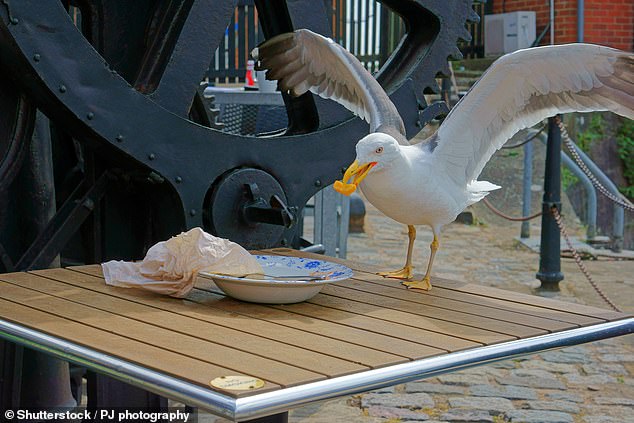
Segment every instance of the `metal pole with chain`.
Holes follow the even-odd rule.
[[[590,284],[600,297],[614,310],[618,312],[622,312],[619,308],[602,290],[596,283],[583,263],[581,257],[572,244],[557,208],[553,206],[551,212],[567,245],[571,252],[575,261],[575,262]]]
[[[551,210],[554,206],[557,210],[561,210],[561,132],[554,118],[549,118],[548,125],[548,137],[545,168],[544,189],[542,208],[542,217],[540,251],[540,267],[535,277],[541,281],[541,288],[555,290],[559,289],[558,283],[565,278],[561,271],[560,250],[560,233],[557,223]]]
[[[550,215],[554,220],[561,235],[564,239],[573,257],[575,262],[589,283],[601,298],[615,311],[622,312],[619,308],[602,290],[594,280],[583,263],[581,257],[574,247],[568,234],[559,211],[560,205],[552,204],[548,213],[539,212],[530,216],[518,217],[514,217],[507,215],[496,208],[484,197],[483,202],[493,213],[510,221],[517,221],[525,223],[541,215]],[[561,148],[561,138],[574,159],[596,188],[600,192],[613,202],[624,209],[630,211],[634,211],[634,205],[628,199],[623,196],[619,197],[613,194],[601,184],[580,157],[573,142],[570,138],[566,129],[558,115],[551,121],[558,126],[560,134],[559,149]],[[548,182],[545,186],[545,191],[548,190],[548,196],[544,195],[544,205],[548,199],[552,200],[558,198],[552,196],[553,192],[553,188],[559,187],[561,184],[553,184],[552,173],[553,160],[548,160],[547,154],[547,178]],[[549,130],[549,141],[548,146],[551,146],[550,141],[553,140],[557,142],[556,138],[550,137],[551,133]],[[529,212],[524,209],[523,214],[525,215]],[[560,242],[559,237],[557,239],[557,246]],[[541,261],[540,263],[540,271],[542,270]],[[553,127],[555,125],[550,125],[549,129]],[[559,257],[556,262],[559,263]],[[546,264],[552,264],[551,261]],[[547,153],[551,152],[550,148]],[[560,153],[557,157],[561,157]]]

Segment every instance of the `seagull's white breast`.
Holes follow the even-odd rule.
[[[401,223],[409,225],[427,225],[434,226],[448,224],[465,208],[466,193],[464,189],[456,186],[449,178],[443,178],[441,174],[436,173],[427,153],[416,146],[401,146],[402,156],[377,171],[371,171],[360,185],[362,190],[368,201],[387,216]]]

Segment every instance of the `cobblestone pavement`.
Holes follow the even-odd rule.
[[[326,423],[335,422],[358,423],[434,422],[615,423],[634,422],[634,336],[628,336],[491,364],[377,391],[304,407],[291,411],[289,420],[294,423]],[[538,266],[538,255],[521,246],[514,238],[519,235],[519,223],[509,223],[494,218],[481,205],[475,205],[474,215],[489,224],[466,225],[454,223],[444,228],[433,274],[438,276],[607,308],[585,280],[572,259],[562,259],[562,270],[566,276],[559,293],[539,292],[539,283],[534,276]],[[387,218],[366,203],[365,233],[350,234],[348,241],[348,258],[356,261],[379,264],[390,271],[402,266],[405,256],[407,235],[406,228]],[[601,260],[584,262],[595,279],[609,296],[625,311],[634,312],[634,261]],[[421,269],[425,268],[432,236],[428,228],[419,226],[413,261]],[[539,226],[536,222],[531,228],[533,235],[538,234]],[[571,233],[575,229],[571,221]]]

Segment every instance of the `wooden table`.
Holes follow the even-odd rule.
[[[321,293],[307,302],[290,305],[258,305],[228,299],[208,280],[200,278],[194,291],[183,300],[137,291],[106,286],[98,265],[5,274],[0,274],[0,337],[82,364],[97,371],[237,421],[278,413],[307,403],[365,391],[510,357],[632,333],[634,320],[627,314],[437,278],[430,293],[406,289],[396,281],[373,275],[374,267],[328,258],[349,265],[355,272],[354,278],[325,287]],[[210,380],[226,375],[248,375],[265,381],[262,388],[240,391],[211,388]],[[267,253],[312,256],[295,250],[277,249]]]

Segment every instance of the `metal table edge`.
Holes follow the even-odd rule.
[[[634,318],[630,318],[552,333],[544,335],[461,351],[353,374],[236,399],[170,376],[91,349],[0,318],[0,337],[8,340],[84,366],[96,371],[190,405],[199,407],[226,418],[238,421],[252,419],[279,413],[310,403],[358,393],[424,378],[430,377],[479,365],[543,351],[586,343],[634,333]]]

